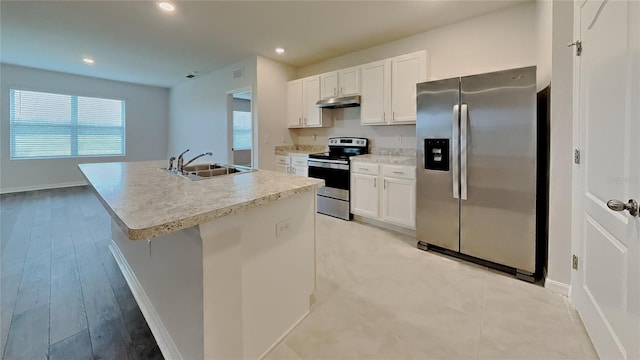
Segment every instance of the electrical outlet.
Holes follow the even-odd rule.
[[[276,224],[276,237],[278,237],[283,236],[287,234],[291,226],[291,220],[292,219],[288,218]]]

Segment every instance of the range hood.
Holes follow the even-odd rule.
[[[319,100],[316,104],[316,107],[321,108],[335,109],[339,108],[354,107],[360,106],[361,99],[360,95],[356,95],[352,96],[345,96]]]

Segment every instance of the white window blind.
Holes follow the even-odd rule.
[[[252,148],[251,112],[239,111],[233,111],[233,150],[247,150]]]
[[[125,154],[125,102],[121,100],[106,99],[10,89],[10,159],[50,158],[93,156],[117,156]]]

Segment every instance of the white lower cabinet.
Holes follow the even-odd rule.
[[[416,184],[415,180],[408,180],[384,177],[383,181],[382,200],[381,198],[382,209],[381,220],[387,222],[412,228],[415,227],[416,188]]]
[[[377,180],[378,176],[366,175],[365,174],[351,173],[351,212],[358,215],[376,218],[378,217],[378,188]]]
[[[307,166],[308,154],[297,154],[289,156],[281,155],[276,155],[276,163],[275,167],[276,171],[288,174],[296,175],[301,176],[308,177],[308,164]]]
[[[351,168],[351,212],[357,215],[382,221],[388,223],[409,228],[415,228],[416,194],[415,167],[391,165],[382,165],[354,162]]]

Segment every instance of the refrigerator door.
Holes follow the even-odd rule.
[[[460,78],[455,78],[417,84],[417,121],[416,125],[417,151],[417,174],[416,233],[419,241],[455,251],[459,251],[459,186],[458,159],[459,139],[457,135],[459,128],[459,92]]]
[[[461,134],[466,136],[461,138],[461,204],[460,249],[462,253],[529,272],[535,272],[536,196],[536,67],[529,67],[461,78]]]

